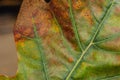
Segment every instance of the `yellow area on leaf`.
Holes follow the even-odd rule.
[[[53,19],[52,22],[51,31],[55,32],[56,33],[60,32],[59,27],[55,22]]]
[[[25,46],[23,41],[22,43],[21,41],[21,47],[24,47]]]
[[[35,21],[34,18],[32,18],[32,22],[34,25]]]

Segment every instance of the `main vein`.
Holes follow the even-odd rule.
[[[75,71],[76,68],[82,60],[85,54],[91,46],[92,44],[91,42],[82,53],[82,54],[75,64],[74,66],[65,79],[65,80],[69,80],[69,79],[74,71]]]
[[[41,40],[38,34],[36,29],[36,25],[34,23],[34,29],[35,39],[36,37],[35,41],[38,47],[38,49],[40,53],[41,61],[44,74],[43,73],[45,80],[49,80],[49,77],[48,76],[46,64],[45,57],[42,45],[40,44],[42,44],[41,41]]]
[[[97,28],[96,31],[91,39],[90,43],[88,45],[82,52],[82,53],[79,58],[76,62],[72,69],[71,70],[66,77],[65,80],[69,80],[73,73],[76,69],[78,66],[78,65],[82,65],[79,63],[82,62],[84,56],[90,48],[94,43],[94,41],[99,33],[101,29],[102,28],[105,21],[106,21],[107,17],[109,14],[113,5],[114,1],[115,0],[112,0],[112,2],[108,8],[107,8],[106,12],[105,12],[103,17],[100,23],[99,23]],[[73,16],[72,7],[72,1],[70,0],[68,0],[70,5],[70,16],[72,19],[71,20],[74,28],[75,27],[76,27],[75,22],[75,20]],[[78,31],[77,30],[76,35],[78,35]],[[77,28],[74,29],[76,30]],[[79,37],[78,36],[78,38],[79,38]]]

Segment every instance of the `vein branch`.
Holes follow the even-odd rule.
[[[60,30],[60,33],[62,37],[64,46],[66,47],[68,52],[73,56],[75,57],[75,56],[72,50],[71,51],[71,47],[64,36],[63,32],[61,28],[61,26],[58,22],[55,16],[54,17],[54,13],[53,15],[54,19]]]
[[[103,78],[95,79],[98,80],[106,80],[111,79],[115,79],[120,77],[120,74],[115,75],[109,76]]]
[[[44,73],[43,75],[44,75],[45,80],[49,80],[49,78],[47,72],[46,62],[44,53],[43,48],[41,44],[42,44],[41,41],[41,40],[37,32],[36,25],[34,23],[34,29],[35,39],[36,37],[35,41],[38,47],[38,49],[40,53],[41,60],[42,66],[43,69],[42,69]]]
[[[114,3],[114,0],[112,2],[108,7],[104,15],[103,16],[103,17],[100,23],[99,23],[95,33],[93,36],[91,40],[91,42],[95,42],[94,41],[99,33],[101,29],[103,26],[103,25],[107,18],[109,14]]]
[[[73,13],[72,6],[72,1],[70,0],[68,0],[70,5],[70,16],[73,28],[75,36],[75,37],[77,41],[78,46],[83,53],[84,48],[83,50],[82,44],[80,40],[80,36],[78,30],[75,20]]]
[[[95,41],[94,44],[98,44],[103,43],[107,41],[109,41],[117,38],[120,37],[120,32],[117,33],[112,35],[102,39],[98,41]]]

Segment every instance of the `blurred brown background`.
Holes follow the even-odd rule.
[[[0,75],[3,74],[1,75],[6,75],[11,76],[15,75],[17,68],[17,53],[14,40],[13,34],[12,30],[13,32],[13,28],[18,14],[19,10],[22,0],[0,0]]]

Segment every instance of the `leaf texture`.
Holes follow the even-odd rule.
[[[14,35],[17,49],[18,53],[18,70],[15,76],[11,78],[7,76],[0,76],[0,80],[120,80],[120,34],[120,4],[120,0],[52,0],[46,3],[44,0],[24,0],[15,25],[14,30]]]

